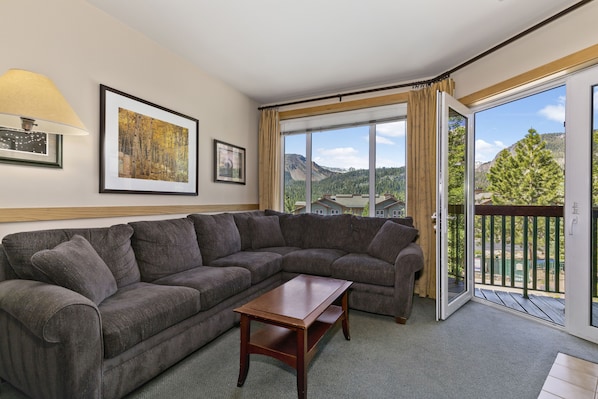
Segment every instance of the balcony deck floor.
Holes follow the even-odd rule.
[[[480,287],[478,286],[475,290],[475,296],[512,309],[526,313],[539,318],[559,325],[564,326],[565,322],[565,300],[562,298],[533,294],[528,294],[528,298],[524,298],[522,293],[505,290],[498,290],[493,287],[484,286]]]

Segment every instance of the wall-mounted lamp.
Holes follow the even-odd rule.
[[[0,128],[30,132],[34,131],[39,132],[66,135],[88,135],[87,129],[51,80],[43,75],[19,69],[10,69],[4,75],[0,76]]]

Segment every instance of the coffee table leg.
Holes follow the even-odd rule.
[[[297,365],[296,369],[297,375],[297,383],[298,399],[305,399],[307,396],[307,363],[306,359],[307,345],[307,330],[303,329],[297,329]]]
[[[250,321],[247,315],[242,314],[240,322],[240,368],[237,386],[240,387],[243,385],[247,376],[249,368],[249,360],[248,345],[250,337]]]
[[[349,322],[348,303],[348,293],[349,292],[345,291],[342,297],[342,306],[343,314],[342,325],[343,333],[346,339],[346,340],[350,340]]]

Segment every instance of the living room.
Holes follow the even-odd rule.
[[[135,221],[167,219],[192,213],[231,212],[259,209],[258,107],[279,102],[275,99],[263,101],[252,98],[225,82],[212,76],[178,54],[164,47],[84,0],[20,0],[2,4],[4,20],[1,30],[6,39],[0,64],[2,73],[11,68],[27,69],[51,77],[89,131],[86,136],[64,136],[62,168],[44,168],[2,163],[2,202],[0,210],[0,238],[15,232],[52,228],[103,227]],[[196,118],[199,122],[197,179],[198,196],[178,196],[100,193],[100,85],[105,85],[144,100]],[[598,15],[597,2],[590,3],[556,20],[451,74],[455,84],[455,98],[464,98],[598,45],[592,16]],[[246,184],[221,184],[213,180],[214,140],[231,143],[246,150]],[[387,94],[405,93],[408,88],[383,92]],[[282,111],[293,111],[307,105],[285,107]],[[379,92],[353,98],[376,98]],[[598,63],[594,49],[594,59],[585,65]],[[335,99],[321,102],[325,104],[339,102]],[[342,101],[352,101],[350,95]],[[294,99],[284,97],[281,102]],[[416,80],[428,78],[419,75]]]
[[[62,0],[51,5],[40,1],[11,2],[4,5],[4,14],[10,16],[2,26],[4,37],[12,37],[16,31],[21,33],[5,46],[2,69],[21,68],[50,76],[91,134],[84,136],[64,138],[64,164],[60,170],[2,164],[4,177],[0,237],[12,232],[52,225],[57,227],[84,225],[108,226],[123,220],[144,219],[147,215],[135,216],[135,209],[109,209],[113,207],[165,207],[164,213],[186,213],[169,207],[178,206],[188,207],[205,206],[207,211],[242,210],[258,206],[258,149],[257,130],[259,115],[257,108],[263,104],[249,98],[225,83],[208,75],[188,61],[166,49],[85,1]],[[198,196],[119,195],[98,193],[99,167],[100,83],[144,100],[199,119]],[[461,98],[596,44],[591,29],[584,19],[593,14],[593,2],[500,50],[454,73],[455,97]],[[212,155],[214,138],[246,149],[247,185],[215,184],[212,177]],[[46,208],[56,208],[73,215],[51,215]],[[24,26],[19,16],[24,16],[28,18]]]

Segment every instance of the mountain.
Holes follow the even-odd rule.
[[[539,136],[546,142],[546,149],[552,152],[552,154],[556,162],[562,167],[564,167],[565,159],[565,133],[546,133]],[[495,162],[496,156],[493,160],[485,163],[476,164],[475,171],[475,186],[477,190],[485,190],[488,185],[487,177],[486,177],[489,170]],[[512,153],[514,153],[514,149],[518,142],[517,142],[507,148]]]
[[[285,154],[285,182],[292,180],[297,181],[306,181],[306,159],[304,156],[297,154]],[[319,181],[340,173],[323,167],[312,161],[312,181]]]
[[[369,171],[364,169],[357,170],[352,168],[341,172],[336,167],[334,171],[313,162],[312,167],[312,198],[320,198],[326,195],[349,194],[367,194],[369,190]],[[285,199],[292,207],[296,202],[305,200],[306,157],[295,154],[285,154]],[[405,167],[397,168],[376,168],[376,191],[378,195],[393,194],[396,198],[404,200],[405,186]]]

